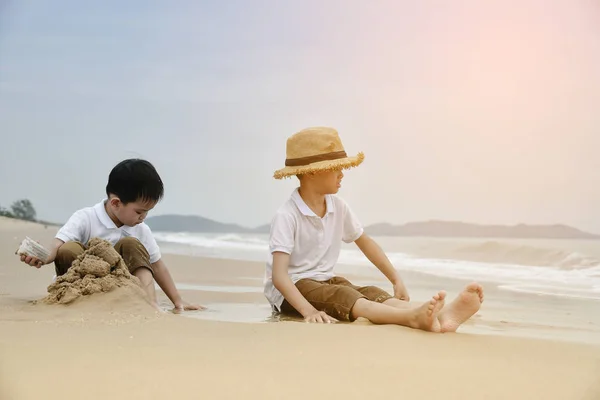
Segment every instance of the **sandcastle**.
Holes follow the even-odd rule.
[[[88,244],[88,249],[75,260],[67,272],[56,279],[48,288],[49,295],[44,298],[43,302],[49,304],[65,304],[70,303],[82,296],[87,296],[95,293],[108,292],[123,286],[139,286],[139,279],[131,274],[122,258],[108,241],[93,237]]]

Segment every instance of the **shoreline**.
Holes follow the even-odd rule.
[[[314,398],[342,398],[390,397],[462,399],[474,396],[489,399],[595,399],[600,393],[600,346],[541,339],[475,334],[467,330],[452,334],[433,334],[396,326],[377,326],[365,321],[329,325],[309,324],[286,320],[273,323],[239,323],[223,321],[223,314],[238,313],[250,318],[267,303],[260,290],[264,264],[164,254],[165,259],[176,283],[203,286],[204,290],[181,289],[185,300],[215,307],[209,310],[181,315],[154,312],[144,300],[123,291],[94,295],[66,306],[32,303],[44,296],[54,273],[51,265],[38,270],[21,264],[13,253],[25,234],[43,243],[52,238],[54,231],[33,225],[8,225],[0,223],[0,399],[81,398],[145,399],[150,398],[215,398],[306,399],[307,389]],[[491,313],[499,311],[518,319],[526,304],[519,298],[514,307],[494,301],[494,290],[487,291],[481,318],[475,318],[475,327]],[[428,279],[421,285],[414,276],[406,276],[415,301],[439,283]],[[164,303],[166,297],[159,291],[159,300]]]
[[[600,346],[600,300],[563,298],[502,290],[497,283],[482,281],[487,297],[480,311],[459,329],[459,333],[525,338],[577,343]],[[185,315],[194,319],[227,322],[255,323],[279,320],[273,316],[269,305],[262,292],[262,281],[264,273],[264,262],[239,260],[224,258],[216,258],[163,251],[163,257],[182,295],[209,307],[206,313]],[[470,280],[442,277],[414,271],[400,271],[411,296],[411,302],[418,304],[427,300],[436,290],[445,289],[451,301]],[[16,249],[21,239],[28,235],[44,244],[51,242],[56,229],[31,222],[0,218],[0,250],[9,244]],[[375,267],[370,267],[367,274],[364,266],[340,265],[336,271],[359,285],[377,285],[391,293],[391,285]],[[37,286],[38,298],[44,297],[47,286],[51,283],[54,272],[50,264],[39,270],[20,271],[33,279],[23,293],[29,293],[29,300],[35,300],[33,289]],[[155,285],[161,308],[167,312],[172,305],[159,287]],[[0,261],[28,268],[20,264],[13,251],[0,255]],[[0,269],[0,300],[5,298],[7,290],[1,282],[3,277]]]
[[[464,333],[552,340],[600,346],[600,301],[592,299],[584,299],[525,293],[504,289],[497,282],[487,281],[480,281],[486,292],[486,299],[480,311],[459,329],[459,333]],[[239,290],[239,286],[251,287],[255,295],[250,297],[257,307],[263,307],[268,314],[268,303],[262,295],[262,279],[264,272],[264,263],[255,261],[223,258],[213,258],[196,255],[164,253],[165,260],[173,259],[175,264],[188,262],[200,266],[196,274],[179,283],[196,285],[197,289],[212,293],[217,286],[226,292]],[[470,280],[458,279],[436,276],[414,271],[400,271],[411,296],[411,302],[416,304],[428,300],[432,293],[441,289],[446,290],[451,301]],[[391,285],[374,266],[369,268],[368,273],[364,266],[340,265],[336,271],[356,284],[364,285],[377,285],[391,293]],[[252,322],[260,321],[255,309],[247,319],[236,314],[248,311],[238,303],[237,309],[228,309],[219,303],[218,308],[223,314],[222,320],[227,321]],[[215,265],[215,271],[225,265],[237,270],[235,279],[215,279],[210,269],[204,269],[208,265]],[[263,319],[270,319],[270,314]]]

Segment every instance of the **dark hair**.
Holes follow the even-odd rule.
[[[163,183],[159,175],[154,167],[150,162],[140,159],[127,159],[117,164],[112,170],[109,175],[106,191],[107,196],[114,194],[125,204],[137,201],[152,201],[157,202],[163,197],[164,191]]]

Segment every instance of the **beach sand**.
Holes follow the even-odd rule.
[[[600,399],[600,346],[581,343],[466,333],[433,334],[395,326],[376,326],[364,321],[330,325],[307,324],[294,321],[263,323],[269,314],[264,297],[256,288],[265,268],[259,263],[163,255],[175,280],[187,284],[181,292],[186,300],[210,306],[207,311],[180,315],[154,312],[137,293],[126,289],[87,297],[66,306],[34,303],[44,297],[54,274],[52,264],[38,269],[21,264],[14,253],[25,234],[45,244],[49,244],[57,228],[1,218],[0,223],[0,399],[231,399],[235,398],[278,399],[334,398],[355,399],[393,398],[404,399]],[[255,319],[256,323],[219,321],[220,312],[232,316],[231,309]],[[168,309],[169,300],[160,292],[161,304]]]

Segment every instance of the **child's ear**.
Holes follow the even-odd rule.
[[[119,198],[117,197],[112,197],[109,201],[110,205],[116,208],[117,207],[121,204],[122,204]]]

